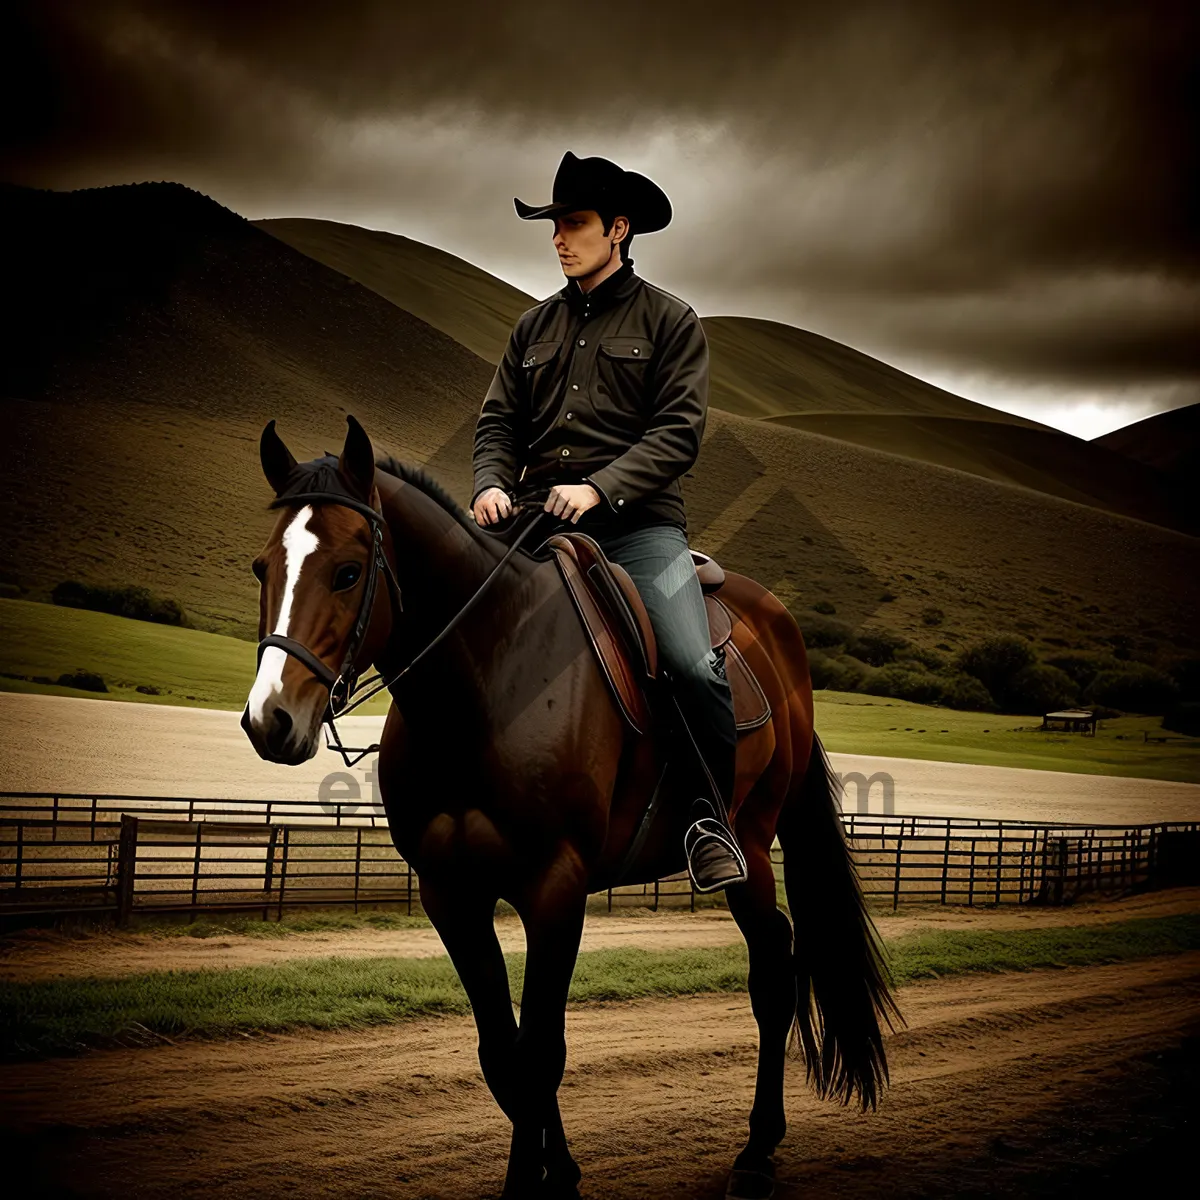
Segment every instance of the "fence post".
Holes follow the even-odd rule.
[[[996,881],[995,892],[995,903],[998,905],[1001,901],[1001,884],[1004,856],[1004,831],[1002,820],[999,824],[999,836],[997,850]]]
[[[897,910],[900,890],[902,855],[902,849],[904,837],[904,823],[902,818],[897,838],[893,903],[893,910]]]
[[[362,854],[362,839],[363,827],[357,827],[356,850],[354,884],[354,910],[357,915],[359,904],[359,894]]]
[[[198,888],[200,873],[200,867],[202,851],[202,838],[203,824],[196,821],[196,837],[194,855],[191,910],[189,916],[189,923],[194,922],[198,907]]]
[[[951,834],[951,823],[950,818],[946,818],[946,829],[943,858],[940,903],[944,906],[947,902],[948,875],[950,856]]]
[[[281,920],[284,903],[290,843],[290,826],[283,826],[283,849],[280,876],[279,895],[277,911],[277,921]]]
[[[122,926],[127,925],[132,914],[135,885],[138,817],[122,812],[118,849],[117,876],[117,923]]]
[[[266,856],[264,876],[264,900],[262,921],[266,921],[268,917],[270,892],[272,887],[275,852],[278,840],[279,826],[270,825],[270,838]]]

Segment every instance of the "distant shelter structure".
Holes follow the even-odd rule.
[[[1096,714],[1090,710],[1072,709],[1044,713],[1042,730],[1060,729],[1069,732],[1079,732],[1086,736],[1096,736]]]

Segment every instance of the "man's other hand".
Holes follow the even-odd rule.
[[[577,523],[580,516],[589,509],[600,503],[601,497],[597,489],[587,483],[574,485],[566,484],[553,485],[545,503],[545,511],[552,513],[558,517],[568,519],[573,523]]]
[[[473,511],[477,524],[484,526],[493,524],[511,514],[512,504],[509,494],[499,487],[491,487],[482,492],[476,500]]]

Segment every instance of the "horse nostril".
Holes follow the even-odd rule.
[[[291,733],[293,726],[293,721],[287,710],[278,706],[273,712],[273,722],[266,739],[268,746],[273,753],[281,753]]]

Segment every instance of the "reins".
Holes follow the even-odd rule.
[[[339,753],[348,767],[355,765],[368,755],[381,749],[379,742],[364,748],[344,747],[334,721],[345,716],[380,692],[389,689],[428,655],[471,611],[546,511],[539,509],[475,592],[441,631],[402,669],[385,680],[381,671],[359,683],[354,663],[367,629],[376,596],[378,575],[383,572],[394,612],[403,612],[401,589],[383,546],[383,530],[387,522],[380,511],[351,497],[332,492],[302,492],[278,497],[271,506],[310,502],[335,503],[359,512],[367,518],[372,528],[372,551],[363,598],[340,673],[335,676],[330,668],[301,643],[282,635],[269,634],[259,642],[258,661],[267,648],[276,647],[300,661],[331,690],[322,721],[333,740],[326,739],[326,748]],[[369,689],[352,699],[352,695],[360,687]]]

